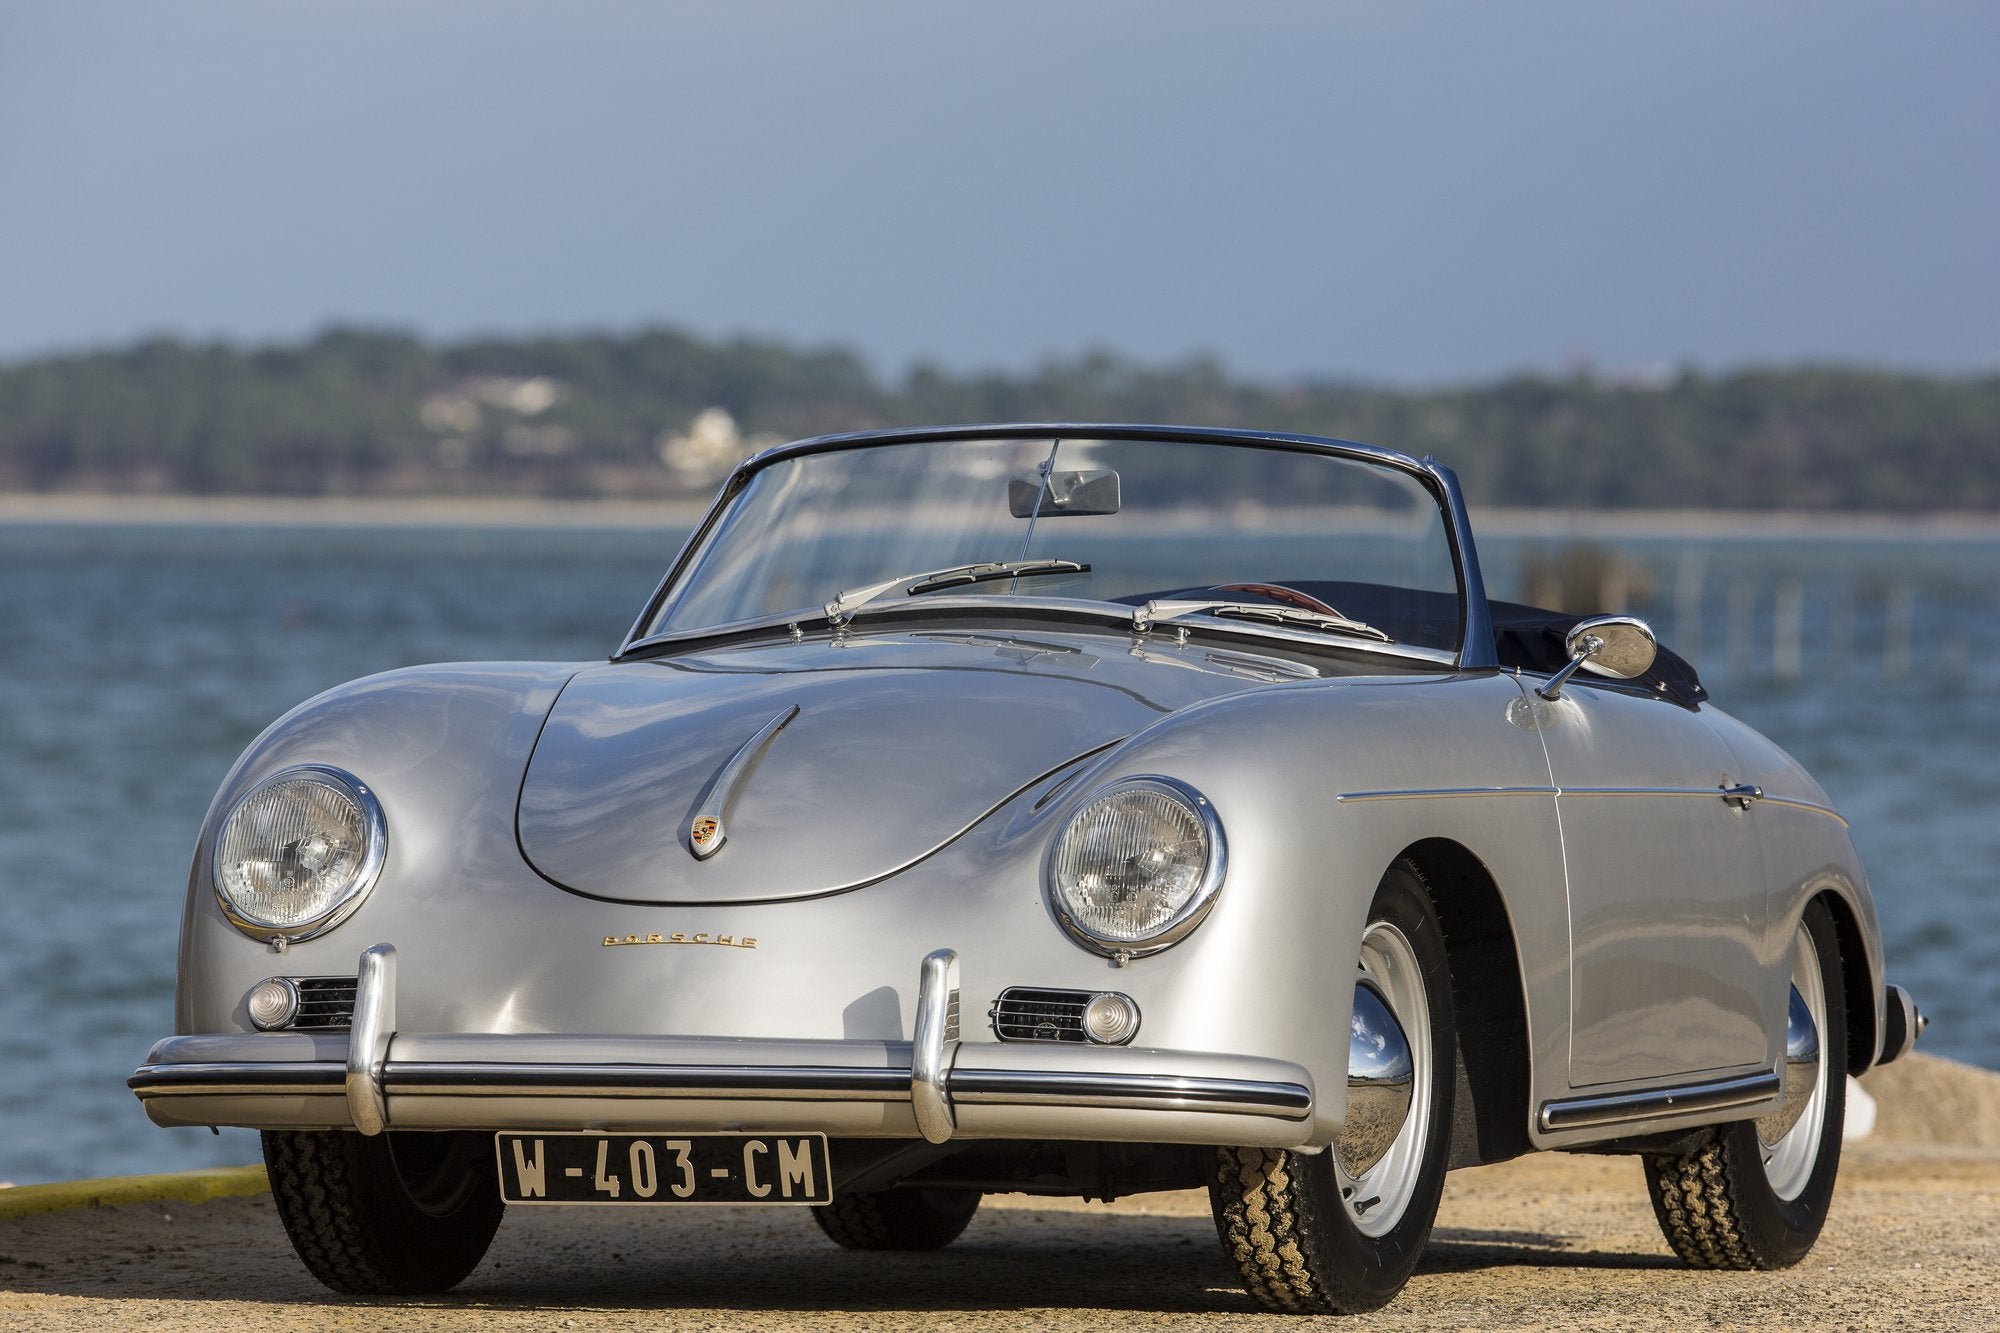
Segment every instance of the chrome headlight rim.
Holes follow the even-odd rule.
[[[1122,960],[1150,956],[1177,944],[1200,926],[1216,902],[1227,872],[1227,849],[1221,821],[1208,797],[1181,779],[1159,774],[1134,774],[1100,786],[1072,809],[1051,841],[1044,862],[1044,898],[1053,916],[1072,941],[1105,957]],[[1130,939],[1113,939],[1096,934],[1074,916],[1064,902],[1057,876],[1057,863],[1068,836],[1085,813],[1105,799],[1133,789],[1154,791],[1180,801],[1198,817],[1208,848],[1207,864],[1197,887],[1180,909],[1163,925],[1146,936]]]
[[[349,771],[325,764],[301,764],[287,767],[263,778],[238,797],[215,827],[209,843],[211,889],[222,913],[236,929],[253,938],[287,946],[322,936],[345,922],[369,896],[387,859],[387,822],[379,799],[368,785]],[[219,854],[224,834],[230,823],[250,801],[274,785],[304,778],[333,787],[356,804],[365,825],[367,846],[351,884],[334,907],[306,921],[290,924],[264,920],[245,910],[230,896],[223,883]]]

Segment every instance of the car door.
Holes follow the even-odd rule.
[[[1724,793],[1737,782],[1735,758],[1725,742],[1698,714],[1629,686],[1576,679],[1539,711],[1561,823],[1571,925],[1571,1084],[1575,1087],[1644,1081],[1763,1065],[1769,1049],[1760,1006],[1763,967],[1757,955],[1758,927],[1766,912],[1761,858],[1753,823]]]

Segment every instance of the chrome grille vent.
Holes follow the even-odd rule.
[[[1096,992],[1020,987],[1004,990],[989,1012],[993,1030],[1001,1041],[1036,1041],[1085,1042],[1084,1010]]]
[[[299,1013],[289,1026],[294,1029],[346,1029],[352,1026],[357,984],[356,977],[303,977],[292,979],[300,997]]]

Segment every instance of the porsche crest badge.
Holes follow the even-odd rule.
[[[691,848],[698,856],[706,856],[718,848],[722,839],[722,828],[719,819],[711,816],[702,816],[695,819],[690,826],[689,837]]]

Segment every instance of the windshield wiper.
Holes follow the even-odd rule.
[[[1143,633],[1154,625],[1198,614],[1204,614],[1318,629],[1387,643],[1394,641],[1390,635],[1373,626],[1343,617],[1286,605],[1198,599],[1194,600],[1154,600],[1136,608],[1133,614],[1133,631]]]
[[[1038,559],[973,564],[902,575],[879,583],[841,592],[823,607],[829,622],[835,629],[847,624],[858,609],[880,597],[899,590],[903,596],[915,596],[940,590],[1000,579],[1055,574],[1086,573],[1092,570],[1090,564],[1058,559]]]

